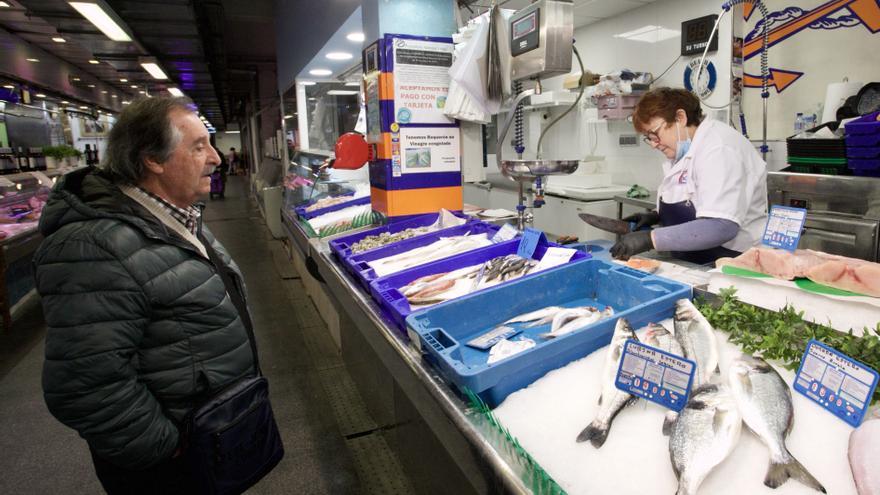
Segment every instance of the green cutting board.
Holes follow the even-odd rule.
[[[824,295],[845,296],[868,297],[861,294],[852,292],[820,284],[805,278],[798,278],[793,281],[797,287],[805,291]],[[722,266],[722,272],[726,274],[747,278],[772,278],[772,276],[749,270],[731,266]]]

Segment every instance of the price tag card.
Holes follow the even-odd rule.
[[[625,343],[622,357],[615,381],[615,386],[619,389],[635,396],[644,398],[672,410],[679,411],[686,405],[696,367],[695,362],[630,339]]]
[[[555,247],[549,247],[539,262],[529,273],[533,273],[567,263],[568,263],[577,251],[571,248]]]
[[[523,330],[505,326],[500,326],[467,342],[467,346],[482,350],[488,350],[503,339],[506,339],[521,332]]]
[[[493,243],[498,243],[506,241],[513,239],[518,235],[518,231],[514,226],[509,223],[505,223],[495,234],[491,239]]]
[[[816,340],[810,340],[804,354],[793,385],[794,389],[852,426],[857,428],[864,418],[878,382],[878,373],[869,367]]]
[[[771,207],[768,217],[768,221],[762,239],[762,243],[767,246],[793,251],[797,248],[806,218],[807,213],[807,209],[779,206],[775,205]]]
[[[532,258],[538,244],[542,242],[546,243],[546,237],[542,231],[527,227],[524,232],[517,251],[518,256],[528,259]]]

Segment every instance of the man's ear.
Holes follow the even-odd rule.
[[[144,160],[145,167],[150,171],[155,174],[160,175],[164,173],[164,164],[161,163],[149,157],[145,157]]]

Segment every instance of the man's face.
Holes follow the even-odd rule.
[[[167,200],[180,207],[186,207],[210,192],[210,175],[220,163],[220,158],[209,142],[209,133],[195,113],[181,110],[173,110],[169,116],[172,124],[180,134],[180,140],[170,157],[163,164],[163,172],[159,177],[163,189],[169,197]]]

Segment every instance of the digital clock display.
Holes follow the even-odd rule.
[[[682,22],[681,30],[682,34],[681,43],[681,55],[687,55],[702,54],[709,40],[713,28],[718,16],[714,14]],[[718,43],[718,32],[714,36],[709,47],[710,52],[717,51]]]

